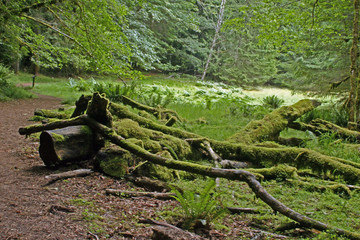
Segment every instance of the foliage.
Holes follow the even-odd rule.
[[[71,66],[76,70],[91,70],[99,72],[112,72],[118,75],[128,75],[130,71],[129,60],[130,52],[126,37],[122,31],[126,26],[126,21],[125,16],[127,13],[126,7],[119,2],[114,0],[98,1],[85,1],[81,0],[71,1],[61,1],[59,4],[55,1],[20,1],[15,4],[8,2],[1,2],[0,18],[3,23],[0,31],[2,32],[0,42],[2,47],[9,53],[13,52],[18,58],[22,56],[29,56],[34,64],[53,69],[60,69],[67,66]]]
[[[123,95],[131,98],[137,96],[137,90],[138,86],[136,81],[133,81],[129,83],[131,84],[123,82],[123,85],[118,83],[111,83],[97,82],[93,85],[92,90],[94,92],[105,93],[107,98],[108,98],[112,101],[116,102],[120,102]]]
[[[217,198],[219,197],[219,193],[213,193],[216,185],[215,181],[211,180],[206,186],[199,194],[197,194],[191,191],[185,191],[182,193],[175,189],[171,190],[177,195],[173,197],[180,202],[182,210],[184,214],[184,221],[182,227],[185,229],[194,229],[195,225],[200,223],[203,226],[208,226],[212,222],[218,219],[224,214],[226,209],[218,206]]]
[[[271,95],[273,96],[268,96],[263,98],[262,101],[265,106],[268,106],[274,109],[279,108],[284,102],[284,100],[275,95]]]
[[[13,99],[28,98],[32,97],[32,94],[31,94],[25,90],[26,89],[16,87],[16,86],[9,81],[12,77],[13,73],[10,69],[1,64],[0,65],[0,101],[3,101]]]
[[[174,92],[169,89],[165,89],[165,91],[161,91],[159,87],[155,86],[153,86],[152,90],[149,91],[148,94],[139,95],[138,97],[141,102],[147,105],[154,107],[159,107],[157,106],[164,107],[164,108],[168,105],[174,100],[175,96]]]
[[[338,103],[332,103],[321,106],[306,114],[301,117],[300,120],[306,123],[308,123],[313,120],[317,118],[318,118],[329,121],[340,126],[346,127],[347,126],[348,118],[348,113],[344,107]]]

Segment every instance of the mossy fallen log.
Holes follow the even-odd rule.
[[[56,110],[40,109],[36,109],[34,112],[34,115],[46,118],[50,118],[65,119],[69,118],[69,114],[65,112],[61,112]]]
[[[150,107],[150,106],[139,103],[125,96],[122,96],[122,103],[123,103],[137,109],[145,111],[152,114],[153,115],[159,120],[167,119],[168,120],[174,117],[180,121],[181,123],[182,119],[177,113],[177,112],[170,109],[168,109],[160,107]]]
[[[219,153],[223,158],[230,159],[239,159],[242,161],[250,162],[257,166],[270,167],[280,164],[286,164],[301,169],[310,169],[319,176],[330,177],[340,177],[349,184],[353,184],[360,183],[360,164],[355,162],[350,161],[335,157],[328,156],[309,149],[303,148],[288,147],[276,148],[260,147],[252,145],[242,144],[235,144],[227,142],[213,141],[211,143],[215,151]]]
[[[360,234],[351,232],[328,225],[305,216],[289,208],[270,195],[261,185],[256,179],[254,175],[247,171],[239,170],[220,169],[187,162],[168,159],[148,152],[142,148],[134,144],[128,142],[122,137],[116,134],[116,132],[109,128],[97,122],[90,118],[86,117],[83,119],[91,127],[115,144],[131,152],[136,155],[153,163],[180,170],[191,172],[216,178],[217,177],[233,180],[237,180],[246,182],[255,194],[255,195],[261,199],[274,210],[286,216],[295,221],[299,222],[301,225],[314,228],[322,231],[327,230],[331,230],[337,233],[337,234],[345,236],[351,239],[360,239]]]
[[[40,136],[40,142],[39,153],[41,158],[46,166],[51,167],[57,167],[65,164],[69,162],[82,161],[80,160],[88,159],[96,152],[94,135],[89,127],[85,125],[79,126],[71,126],[54,130],[48,131],[43,131]]]
[[[275,141],[278,139],[280,132],[284,130],[289,124],[307,112],[312,110],[320,104],[314,100],[304,99],[290,106],[284,106],[266,115],[263,119],[259,120],[255,120],[248,123],[245,127],[235,134],[228,139],[230,142],[237,143],[244,143],[251,144],[259,142],[268,141]]]

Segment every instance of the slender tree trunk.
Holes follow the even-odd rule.
[[[348,103],[349,111],[349,123],[353,123],[357,122],[358,108],[358,97],[359,85],[358,87],[359,82],[358,75],[359,74],[358,67],[358,55],[359,49],[358,51],[359,28],[359,0],[354,0],[354,9],[353,32],[353,40],[352,45],[350,51],[350,58],[351,62],[350,71],[350,90]],[[355,124],[348,124],[351,125],[357,125]]]
[[[220,31],[223,20],[224,11],[226,2],[226,0],[222,0],[219,13],[218,21],[215,29],[215,33],[208,57],[201,80],[204,80],[205,77],[210,63],[214,47],[215,47],[217,39],[219,35],[219,31]]]

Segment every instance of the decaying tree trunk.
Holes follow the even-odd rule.
[[[316,107],[317,103],[309,100],[303,100],[291,106],[281,108],[265,116],[263,120],[248,124],[240,134],[236,134],[228,141],[217,141],[209,139],[175,128],[169,127],[140,116],[130,111],[123,105],[108,102],[104,97],[95,93],[88,107],[87,115],[81,115],[75,118],[55,122],[43,125],[31,126],[19,129],[20,134],[25,135],[40,131],[66,127],[76,125],[88,125],[92,131],[118,146],[124,151],[129,153],[144,161],[174,169],[180,170],[211,177],[242,181],[246,182],[258,198],[260,198],[274,210],[301,224],[301,226],[314,228],[320,230],[332,230],[338,234],[343,235],[351,239],[360,239],[360,235],[325,224],[304,216],[289,208],[271,196],[261,185],[256,176],[267,175],[271,170],[258,171],[255,175],[249,171],[217,168],[179,160],[189,159],[194,160],[200,153],[199,149],[206,144],[212,149],[215,156],[220,162],[221,158],[252,163],[256,166],[267,167],[283,163],[299,168],[310,168],[314,171],[331,176],[339,176],[349,183],[360,183],[360,164],[333,157],[326,156],[308,149],[286,147],[275,144],[256,145],[252,144],[265,140],[276,140],[281,130],[287,126],[302,114]],[[118,117],[119,121],[112,122],[112,117],[110,112]],[[289,168],[289,175],[293,175],[297,172],[293,168]],[[245,140],[239,139],[239,135],[243,137],[250,134]],[[262,138],[261,133],[267,136]]]
[[[95,142],[94,135],[89,127],[85,125],[81,125],[79,126],[71,126],[59,129],[48,131],[43,131],[40,136],[40,142],[39,153],[41,158],[44,162],[46,166],[51,167],[55,167],[60,165],[64,165],[64,163],[69,162],[80,161],[85,159],[89,159],[95,152]]]
[[[291,123],[304,114],[312,110],[319,105],[318,101],[305,99],[298,102],[290,106],[284,106],[268,114],[261,120],[256,121],[252,121],[248,124],[242,129],[234,135],[227,139],[231,142],[238,143],[245,143],[250,144],[258,142],[269,141],[277,141],[280,133],[282,131]]]

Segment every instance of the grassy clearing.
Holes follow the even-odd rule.
[[[72,103],[82,94],[89,94],[95,89],[100,89],[99,84],[104,84],[102,89],[108,96],[116,98],[116,94],[125,93],[139,101],[154,106],[161,105],[175,110],[187,120],[177,126],[202,135],[220,140],[226,139],[252,120],[261,118],[274,109],[262,103],[265,97],[274,95],[283,100],[285,105],[291,104],[306,96],[299,94],[293,95],[291,91],[280,89],[262,89],[255,91],[246,91],[240,88],[216,83],[200,82],[192,78],[170,78],[160,75],[153,75],[132,84],[127,82],[128,89],[124,91],[124,84],[120,82],[110,84],[109,78],[91,80],[79,79],[72,82],[67,79],[52,78],[41,76],[37,77],[37,84],[33,91],[39,93],[63,98],[66,103]],[[301,213],[334,226],[356,232],[360,232],[360,191],[353,191],[350,198],[328,191],[322,192],[310,191],[290,180],[273,180],[262,182],[266,189],[275,197],[293,209]],[[227,215],[222,221],[227,222],[242,220],[247,222],[254,228],[270,231],[282,224],[289,222],[287,218],[273,212],[260,200],[255,198],[253,194],[245,184],[233,181],[222,180],[218,191],[222,191],[219,200],[224,206],[253,207],[259,209],[263,214],[234,216]],[[313,134],[287,129],[280,134],[284,137],[296,137],[310,140],[304,142],[304,147],[310,148],[325,154],[359,162],[359,154],[357,149],[349,149],[347,145],[340,143],[334,144],[335,138],[329,134],[316,138]],[[344,115],[334,107],[332,99],[326,98],[321,101],[328,101],[320,109],[308,114],[304,119],[310,120],[316,117],[320,117],[337,122],[343,121]],[[312,231],[293,230],[288,233],[298,239],[341,239],[331,233],[316,234]],[[207,185],[206,179],[197,179],[193,181],[180,180],[175,183],[188,191],[199,192]],[[31,82],[31,75],[22,74],[12,78],[15,83]],[[175,218],[172,211],[157,212],[160,219]],[[89,219],[93,217],[89,211],[83,213],[83,218]],[[221,222],[216,228],[223,228]]]

